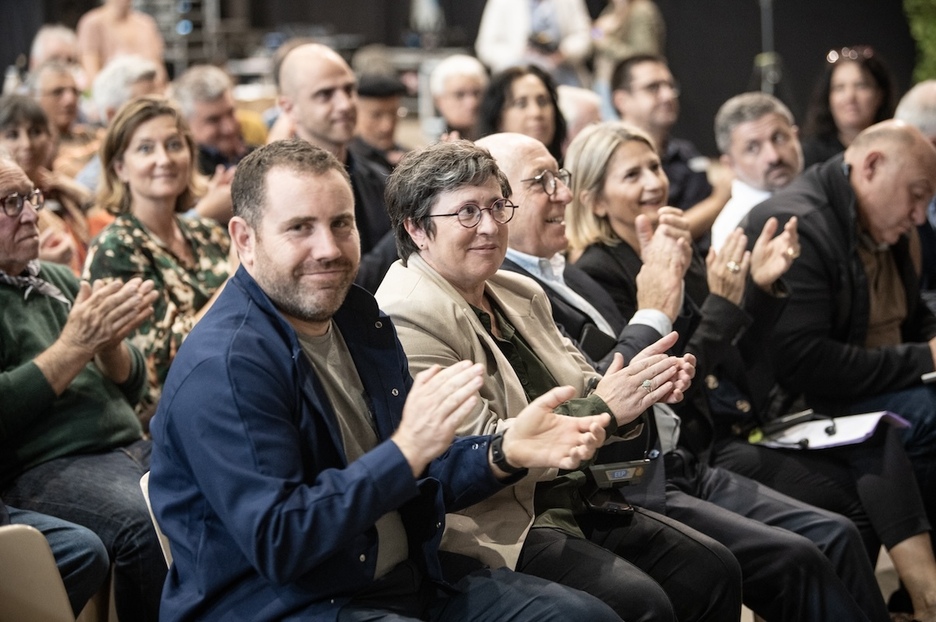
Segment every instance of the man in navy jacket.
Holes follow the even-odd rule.
[[[607,415],[578,419],[553,414],[552,409],[572,392],[561,387],[530,406],[504,435],[452,439],[461,418],[472,408],[484,368],[465,361],[444,370],[433,368],[412,379],[394,328],[369,294],[352,284],[360,258],[352,192],[345,169],[335,157],[301,140],[277,142],[258,150],[240,163],[232,189],[235,214],[229,228],[243,264],[210,311],[191,333],[174,361],[152,429],[154,444],[150,490],[155,515],[171,543],[173,559],[162,602],[162,619],[322,619],[361,620],[385,610],[406,619],[487,620],[618,619],[604,604],[583,593],[503,569],[475,571],[452,586],[444,583],[438,552],[445,512],[465,507],[522,478],[528,467],[572,468],[601,442]]]

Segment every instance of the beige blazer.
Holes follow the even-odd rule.
[[[465,359],[486,363],[486,378],[479,395],[479,404],[459,429],[459,435],[490,434],[504,430],[527,403],[519,378],[464,298],[417,254],[412,254],[405,268],[399,260],[392,265],[376,294],[380,308],[391,316],[408,358],[411,373],[415,374],[435,364],[445,367]],[[520,482],[461,512],[448,514],[441,548],[474,557],[492,567],[515,567],[523,542],[534,518],[533,498],[536,481],[556,477],[555,469],[533,471]],[[498,305],[559,383],[575,386],[580,397],[590,380],[598,375],[569,340],[561,335],[554,322],[548,297],[535,281],[519,274],[499,271],[487,281],[486,292]]]

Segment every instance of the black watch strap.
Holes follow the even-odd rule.
[[[509,464],[503,451],[504,432],[499,432],[492,437],[491,442],[491,454],[493,463],[502,471],[511,475],[523,472],[525,469],[521,467],[516,467]]]

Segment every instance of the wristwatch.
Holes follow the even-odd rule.
[[[494,465],[504,472],[510,475],[516,474],[527,470],[522,467],[516,467],[509,464],[503,450],[502,446],[504,438],[504,432],[499,432],[493,436],[490,444],[491,448],[491,454]]]

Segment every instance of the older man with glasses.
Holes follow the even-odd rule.
[[[621,315],[608,293],[585,272],[566,262],[564,254],[568,243],[565,233],[565,208],[571,201],[571,173],[559,167],[541,142],[521,134],[501,133],[482,138],[477,144],[489,150],[509,180],[512,190],[511,199],[521,206],[509,228],[508,246],[502,268],[534,278],[549,296],[554,320],[583,352],[593,360],[597,369],[605,371],[617,351],[625,352],[635,339],[646,345],[669,333],[681,303],[681,270],[669,270],[668,265],[689,260],[689,247],[684,242],[681,247],[676,237],[668,238],[663,226],[657,242],[668,245],[664,252],[647,254],[663,261],[649,260],[645,265],[646,286],[640,289],[639,310],[629,323]]]
[[[0,493],[6,502],[21,509],[48,514],[87,527],[101,538],[114,565],[117,613],[122,620],[156,620],[166,566],[138,482],[149,467],[150,442],[144,439],[132,405],[141,396],[146,380],[143,356],[123,339],[152,313],[153,282],[138,279],[106,285],[78,282],[67,267],[39,262],[38,210],[44,206],[43,197],[20,168],[10,160],[0,159],[0,382]]]

